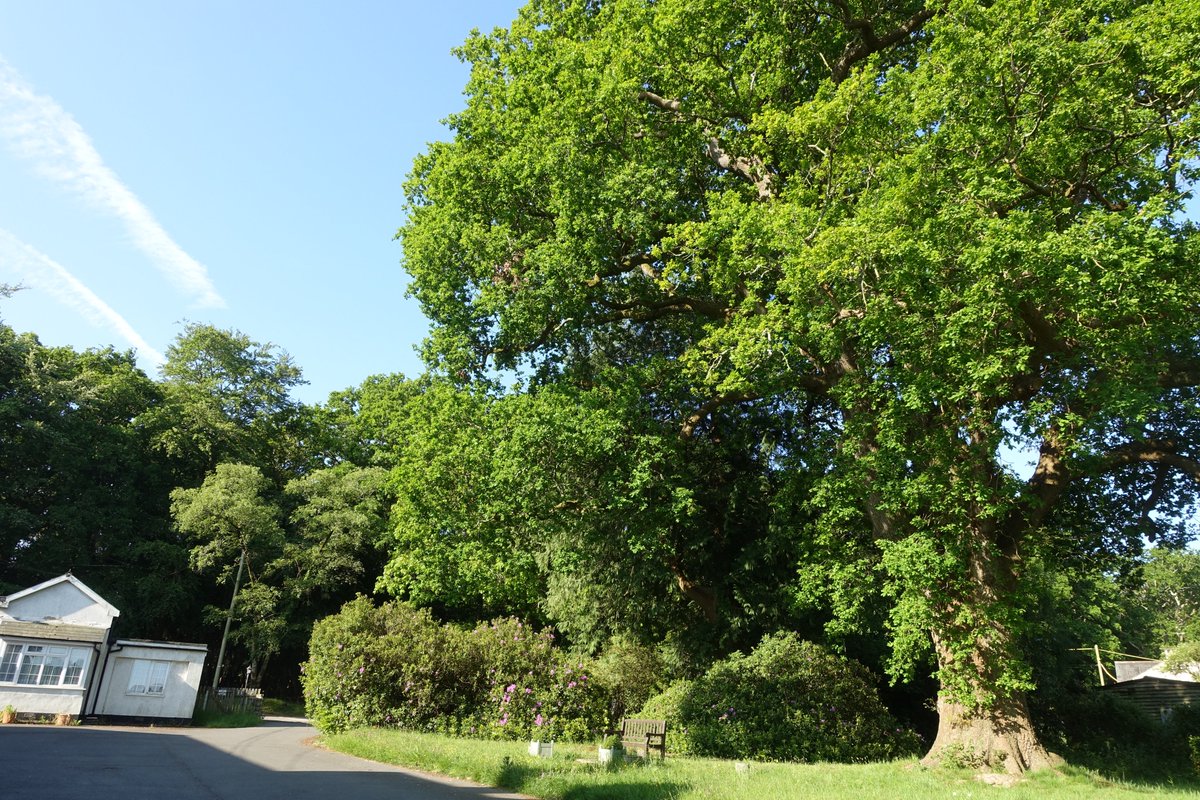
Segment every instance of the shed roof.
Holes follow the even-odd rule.
[[[1197,682],[1191,671],[1185,669],[1177,672],[1164,669],[1164,661],[1148,661],[1126,662],[1119,661],[1115,663],[1117,682],[1122,683],[1127,683],[1135,681],[1154,679],[1191,683]]]

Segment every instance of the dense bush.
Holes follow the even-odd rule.
[[[631,716],[644,706],[648,700],[663,690],[665,686],[663,677],[668,671],[657,649],[639,643],[625,636],[616,636],[611,639],[592,667],[594,676],[608,692],[610,705],[609,712],[610,718],[615,721],[627,716]]]
[[[643,707],[642,716],[667,719],[673,733],[668,745],[672,752],[730,758],[809,761],[862,761],[886,759],[915,753],[920,746],[916,735],[900,726],[880,701],[868,669],[788,633],[767,636],[750,655],[735,654],[713,666],[704,676],[690,683],[678,683]]]
[[[320,730],[334,732],[362,726],[389,726],[495,738],[581,740],[592,738],[607,726],[608,696],[582,661],[572,660],[553,646],[553,633],[535,631],[517,619],[503,619],[480,625],[472,631],[438,623],[427,613],[400,602],[376,608],[362,596],[314,626],[308,662],[304,665],[302,679],[308,716]]]
[[[310,642],[310,658],[301,670],[307,713],[315,725],[326,732],[371,725],[391,725],[414,728],[424,726],[467,705],[476,691],[478,669],[466,635],[458,629],[438,624],[429,614],[402,603],[390,603],[376,609],[367,598],[360,597],[344,606],[341,612],[316,623]]]
[[[663,692],[647,701],[638,716],[645,719],[661,719],[667,721],[667,734],[666,743],[667,751],[674,755],[696,755],[693,741],[689,735],[690,713],[690,705],[685,712],[685,707],[693,691],[694,683],[688,680],[681,680],[673,683]]]

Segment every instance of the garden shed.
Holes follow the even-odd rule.
[[[1177,706],[1195,703],[1200,705],[1200,683],[1187,671],[1179,672],[1165,671],[1161,661],[1119,661],[1114,664],[1117,682],[1106,685],[1103,690],[1116,693],[1128,699],[1159,721],[1166,721]]]

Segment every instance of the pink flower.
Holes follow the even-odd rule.
[[[541,727],[544,723],[544,719],[542,715],[538,714],[535,718],[535,725]]]
[[[567,686],[567,688],[575,688],[577,684],[576,683],[575,681],[570,681]]]

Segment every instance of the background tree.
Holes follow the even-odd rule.
[[[279,612],[279,589],[267,583],[269,566],[284,546],[284,532],[280,522],[281,512],[274,494],[274,488],[257,467],[241,464],[219,464],[200,487],[194,489],[178,488],[171,493],[171,511],[178,529],[190,537],[194,544],[190,552],[191,565],[198,571],[215,572],[217,584],[226,584],[245,575],[230,613],[238,624],[233,636],[246,645],[254,674],[262,675],[265,660],[279,650],[286,621]],[[212,606],[205,612],[211,625],[225,620],[225,606]]]
[[[312,465],[306,444],[309,419],[304,407],[289,396],[291,389],[306,382],[289,355],[275,345],[256,342],[241,332],[190,322],[166,351],[167,359],[161,369],[166,402],[146,420],[155,433],[158,446],[178,464],[180,484],[193,487],[220,462],[254,464],[280,484]]]
[[[167,506],[171,475],[165,462],[153,452],[149,435],[141,425],[143,417],[162,403],[161,391],[135,365],[133,355],[108,349],[83,351],[43,346],[33,334],[19,334],[0,324],[0,512],[0,589],[17,590],[70,570],[88,582],[119,608],[138,607],[143,612],[124,624],[127,635],[161,635],[185,620],[196,585],[187,569],[187,549],[171,530]]]
[[[756,643],[766,631],[803,622],[783,590],[794,574],[786,525],[798,520],[794,512],[778,530],[770,520],[773,484],[765,459],[731,430],[728,444],[708,439],[684,439],[652,414],[637,393],[552,387],[502,397],[430,383],[424,393],[395,408],[388,420],[397,442],[391,479],[398,498],[391,515],[395,539],[382,583],[394,593],[467,619],[507,612],[552,622],[577,647],[595,652],[615,633],[631,634],[646,643],[670,640],[682,668],[703,669],[716,654]]]
[[[1142,570],[1143,584],[1137,598],[1152,618],[1153,644],[1163,651],[1175,648],[1186,642],[1200,642],[1200,552],[1159,548],[1151,550]],[[1163,652],[1148,652],[1147,656],[1156,657]]]
[[[889,601],[893,675],[904,676],[933,654],[938,667],[940,727],[930,757],[967,748],[994,766],[1016,772],[1050,762],[1032,726],[1025,695],[1032,685],[1023,639],[1030,555],[1061,557],[1072,548],[1054,533],[1090,517],[1118,539],[1092,538],[1080,546],[1129,549],[1144,535],[1171,535],[1191,513],[1197,477],[1197,239],[1180,214],[1196,161],[1200,68],[1179,54],[1200,50],[1200,13],[1195,2],[1073,3],[807,3],[531,2],[510,29],[474,35],[460,51],[472,67],[467,110],[450,120],[457,137],[419,158],[408,186],[409,219],[400,232],[415,293],[435,325],[428,344],[428,362],[450,376],[480,376],[493,367],[521,369],[534,384],[629,386],[685,440],[720,441],[732,427],[750,444],[767,409],[795,413],[820,408],[828,457],[765,461],[796,476],[792,507],[814,515],[796,554],[828,566],[816,588],[844,623],[867,610],[856,599],[880,593]],[[1038,454],[1032,477],[1018,478],[1001,455],[1012,448]],[[1107,515],[1135,510],[1137,525],[1114,525]]]

